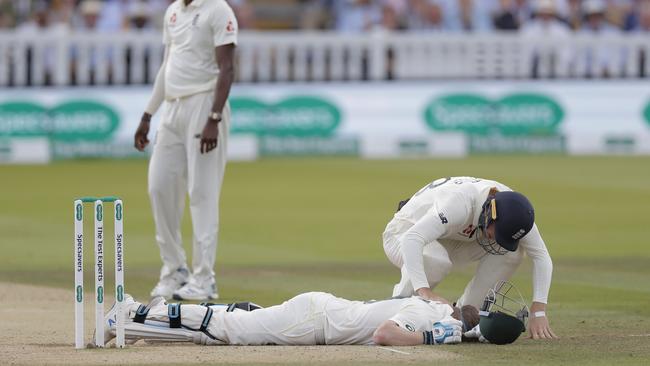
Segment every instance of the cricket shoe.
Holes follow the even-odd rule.
[[[172,273],[162,278],[151,292],[150,294],[152,298],[156,297],[161,296],[167,299],[172,297],[173,293],[181,288],[188,283],[190,277],[188,269],[182,266]]]
[[[216,291],[216,285],[214,279],[209,280],[205,283],[201,283],[193,278],[188,282],[188,283],[173,293],[173,299],[178,300],[183,300],[206,301],[217,299],[220,297]]]
[[[107,344],[116,337],[117,313],[117,303],[115,301],[104,318],[104,344]],[[122,314],[125,324],[132,321],[130,315],[131,311],[135,312],[140,304],[135,301],[131,295],[125,294],[122,304]],[[96,344],[95,340],[96,338],[96,329],[94,330],[92,340],[92,345]]]

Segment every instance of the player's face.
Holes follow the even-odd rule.
[[[495,240],[495,226],[494,222],[493,222],[489,224],[487,230],[485,230],[485,234],[488,239],[491,240]]]
[[[496,242],[495,235],[495,223],[491,222],[486,229],[480,228],[477,233],[476,240],[479,245],[487,252],[491,254],[500,255],[507,253],[507,251]]]

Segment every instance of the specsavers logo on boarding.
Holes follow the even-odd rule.
[[[58,140],[104,140],[112,136],[119,124],[120,117],[115,110],[106,104],[89,100],[69,100],[51,108],[29,101],[12,101],[0,103],[0,136],[19,137],[32,137],[43,136]]]
[[[341,113],[338,107],[323,98],[308,96],[297,96],[285,98],[275,103],[268,103],[256,98],[248,97],[231,97],[230,102],[232,110],[232,133],[251,133],[261,136],[288,136],[303,137],[326,136],[332,135],[341,122]]]
[[[448,131],[461,131],[471,134],[490,134],[495,132],[505,135],[547,135],[554,134],[564,117],[564,112],[559,104],[549,97],[541,94],[527,93],[510,94],[497,100],[493,100],[477,94],[450,94],[438,97],[428,104],[424,113],[425,120],[428,126],[435,130]]]

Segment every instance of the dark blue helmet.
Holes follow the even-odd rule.
[[[490,195],[484,204],[478,223],[480,233],[478,233],[477,240],[482,247],[491,254],[506,254],[498,246],[508,251],[517,251],[519,240],[527,234],[532,228],[534,224],[534,210],[532,205],[528,199],[522,194],[517,192],[508,191],[504,192],[497,192],[493,195]],[[489,241],[485,236],[485,231],[491,223],[495,223],[495,240],[498,247],[495,246],[493,241]]]
[[[517,192],[497,192],[495,196],[496,207],[495,234],[495,239],[499,245],[510,251],[515,251],[518,246],[519,240],[527,234],[532,228],[534,224],[534,210],[532,205],[528,199],[522,194]]]

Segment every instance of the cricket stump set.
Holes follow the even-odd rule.
[[[95,262],[94,267],[95,289],[95,347],[105,347],[104,330],[105,326],[104,315],[104,249],[105,239],[103,222],[104,214],[104,203],[113,203],[115,255],[115,295],[116,317],[116,347],[124,348],[125,342],[123,308],[124,290],[123,203],[119,198],[111,196],[109,197],[82,197],[74,201],[74,226],[75,230],[74,245],[75,293],[75,348],[79,349],[84,348],[84,314],[83,255],[84,235],[83,220],[85,203],[94,203],[93,213],[94,219],[94,246]]]

